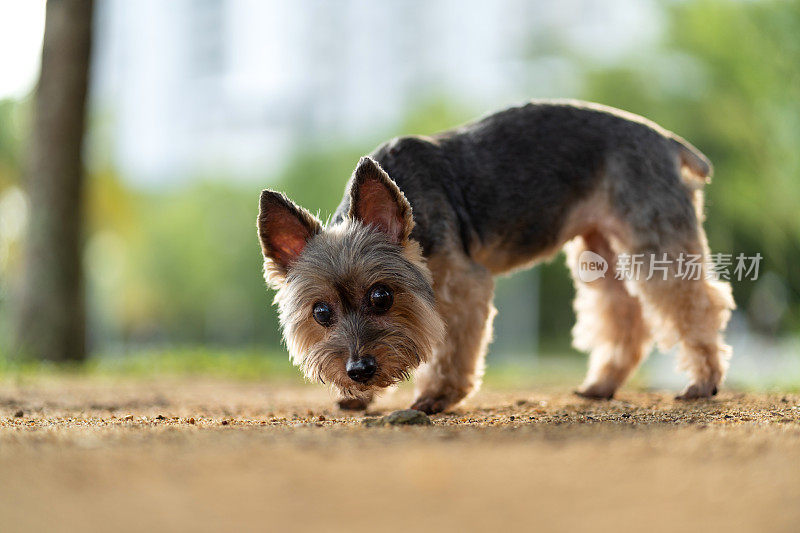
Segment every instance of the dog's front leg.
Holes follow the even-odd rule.
[[[445,256],[435,256],[428,261],[433,275],[438,309],[445,322],[447,331],[444,343],[434,353],[431,360],[421,367],[415,375],[416,397],[412,407],[430,414],[440,412],[458,403],[480,387],[484,369],[484,359],[492,334],[492,322],[496,311],[492,303],[494,290],[493,279],[488,270],[472,261],[462,253],[452,253]]]
[[[363,397],[357,398],[341,397],[337,400],[337,404],[340,409],[347,411],[355,411],[366,410],[372,402],[374,398],[374,394],[371,393]]]

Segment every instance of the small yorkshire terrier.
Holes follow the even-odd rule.
[[[480,386],[494,317],[493,276],[528,267],[564,248],[576,288],[574,346],[590,353],[588,375],[576,394],[588,398],[609,399],[657,341],[666,348],[679,343],[679,366],[691,379],[679,399],[705,398],[715,394],[725,374],[730,351],[721,337],[734,305],[730,285],[707,275],[709,251],[703,227],[703,187],[713,171],[708,159],[684,139],[639,116],[596,104],[574,101],[534,101],[433,136],[408,136],[389,141],[359,161],[333,218],[327,225],[279,192],[263,190],[257,224],[267,283],[274,288],[285,340],[292,360],[309,379],[329,384],[339,391],[341,408],[364,409],[379,390],[405,380],[415,368],[416,395],[412,408],[435,414],[456,405]],[[622,255],[642,254],[645,262],[669,260],[669,275],[633,278],[613,275]],[[608,274],[590,281],[580,279],[580,255],[593,252],[610,266]],[[701,276],[681,277],[678,270],[683,254],[702,257]]]

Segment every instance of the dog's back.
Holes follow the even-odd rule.
[[[431,137],[414,136],[397,138],[374,150],[373,156],[404,192],[413,207],[416,226],[412,236],[421,242],[427,255],[454,245],[460,246],[470,256],[490,256],[495,272],[519,266],[559,248],[573,208],[606,184],[619,209],[630,209],[630,204],[661,190],[675,194],[681,166],[690,171],[684,174],[700,183],[712,172],[709,161],[688,143],[654,123],[636,115],[596,104],[574,101],[538,101],[504,110]],[[346,197],[337,212],[338,217],[344,216],[348,209]],[[692,206],[689,194],[677,203]],[[453,235],[458,236],[458,242],[452,243]]]

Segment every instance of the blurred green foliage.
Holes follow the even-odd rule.
[[[800,196],[800,16],[800,2],[795,1],[736,2],[711,1],[667,3],[670,24],[667,43],[658,55],[635,58],[625,65],[603,70],[585,64],[586,78],[585,97],[641,114],[684,136],[706,153],[715,164],[715,178],[706,191],[707,217],[706,228],[713,251],[764,255],[759,282],[734,282],[734,292],[741,309],[747,313],[752,326],[766,333],[797,331],[800,321],[800,213],[796,207]]]
[[[17,181],[22,158],[22,136],[26,128],[24,115],[26,106],[10,99],[0,100],[0,190],[4,189]]]
[[[271,318],[269,302],[260,274],[261,259],[255,229],[258,192],[226,184],[199,181],[179,190],[169,192],[130,194],[110,175],[95,180],[91,206],[95,229],[88,243],[89,280],[93,289],[95,318],[104,337],[142,343],[187,342],[238,344],[243,338],[250,342],[265,342],[275,345],[278,339],[273,322],[268,329],[260,326]]]
[[[303,380],[282,352],[265,353],[263,349],[251,349],[223,350],[197,346],[187,347],[172,347],[168,349],[138,349],[131,353],[117,354],[96,353],[83,363],[53,362],[0,358],[0,376],[13,376],[17,378],[73,375],[83,377],[114,378],[118,377],[152,379],[197,377],[255,381],[266,379],[278,379],[300,384]]]
[[[529,50],[531,58],[558,53],[576,65],[583,79],[579,97],[637,112],[686,137],[712,159],[716,169],[714,181],[707,189],[709,240],[714,251],[764,255],[761,280],[735,283],[735,297],[752,327],[768,334],[797,333],[800,320],[800,242],[800,150],[800,1],[731,2],[714,1],[663,3],[667,32],[659,48],[643,50],[616,64],[596,64],[538,36]],[[241,183],[221,176],[153,192],[133,189],[111,167],[92,168],[89,190],[86,258],[91,316],[91,343],[98,353],[127,354],[128,347],[200,344],[212,346],[263,346],[276,353],[280,351],[277,319],[261,275],[261,258],[255,230],[258,194],[263,185],[279,189],[323,218],[333,213],[358,157],[393,135],[434,133],[473,118],[490,109],[476,109],[458,100],[459,95],[437,94],[416,102],[396,129],[374,135],[360,144],[311,146],[294,154],[284,170],[257,183]],[[560,256],[534,273],[528,272],[498,282],[498,349],[526,350],[526,340],[513,339],[534,326],[523,322],[511,328],[519,300],[539,298],[540,351],[563,353],[569,341],[568,331],[573,322],[571,282]],[[20,182],[25,124],[24,103],[0,102],[0,198]],[[8,323],[14,260],[0,261],[0,322]],[[201,370],[211,352],[191,352]],[[182,366],[175,361],[162,360],[163,369]],[[525,87],[532,98],[538,95],[536,86]]]

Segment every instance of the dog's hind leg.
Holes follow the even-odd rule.
[[[685,399],[708,397],[715,394],[724,377],[730,355],[730,347],[724,343],[722,334],[734,306],[730,284],[713,278],[708,271],[709,250],[703,226],[703,206],[702,181],[686,175],[685,168],[668,154],[660,157],[654,150],[646,162],[631,156],[625,165],[620,165],[613,186],[612,204],[622,226],[627,228],[618,244],[623,251],[641,257],[640,271],[627,276],[626,285],[630,292],[638,296],[654,336],[662,349],[667,349],[678,342],[680,348],[678,366],[690,375],[690,383],[678,398]]]
[[[584,397],[606,399],[610,398],[650,350],[651,345],[649,329],[645,321],[639,300],[628,293],[623,281],[615,278],[616,255],[605,237],[596,231],[590,231],[566,244],[567,261],[572,273],[577,294],[574,303],[577,321],[573,329],[573,345],[578,349],[590,353],[589,368],[584,382],[576,393]],[[582,275],[579,264],[581,260],[592,259],[584,252],[591,252],[601,257],[609,267],[604,276],[593,279],[586,276],[592,272],[584,270]]]
[[[671,271],[668,279],[658,278],[636,282],[637,291],[645,305],[646,312],[658,334],[657,339],[662,348],[667,349],[677,342],[679,346],[678,368],[689,373],[690,383],[677,399],[690,399],[708,397],[716,394],[726,372],[731,350],[724,342],[722,334],[734,305],[729,283],[709,278],[706,265],[708,255],[703,238],[684,248],[668,252],[667,256],[675,263],[679,263],[681,257],[692,256],[702,257],[696,277],[686,279]]]
[[[480,387],[484,369],[484,361],[487,349],[492,336],[492,324],[496,311],[493,305],[494,283],[490,272],[459,252],[452,252],[444,256],[430,258],[428,263],[433,275],[438,309],[445,322],[447,330],[444,343],[434,353],[432,359],[418,369],[415,375],[416,398],[412,408],[429,413],[440,412],[458,403]]]

